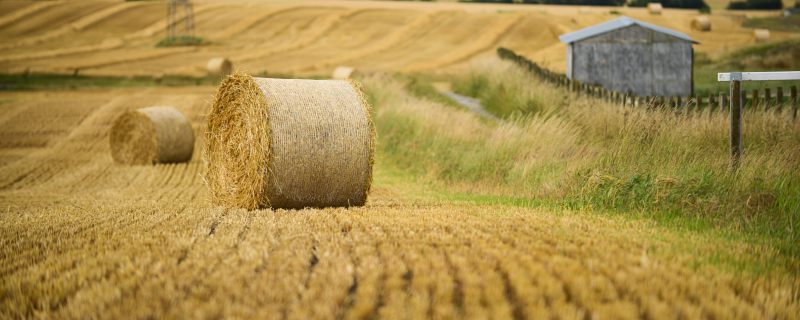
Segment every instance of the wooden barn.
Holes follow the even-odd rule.
[[[586,83],[601,85],[605,88],[625,93],[629,92],[641,96],[690,96],[693,92],[693,44],[698,43],[685,34],[672,30],[626,17],[616,19],[560,36],[560,40],[567,45],[567,77]]]

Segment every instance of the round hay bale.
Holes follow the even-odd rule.
[[[711,23],[709,17],[705,15],[701,15],[696,17],[692,19],[691,24],[691,28],[695,30],[706,32],[711,30]]]
[[[204,158],[206,165],[206,182],[210,190],[212,202],[217,205],[249,209],[264,208],[292,208],[346,206],[360,206],[364,204],[371,184],[375,134],[370,115],[370,108],[359,85],[352,81],[254,78],[244,74],[236,74],[226,78],[218,90],[208,120]]]
[[[769,40],[770,36],[770,31],[766,29],[755,29],[754,31],[754,35],[756,42],[764,42]]]
[[[351,78],[355,76],[355,69],[352,67],[344,66],[340,66],[336,68],[335,69],[332,74],[332,79],[337,80],[346,80]]]
[[[222,57],[217,57],[209,60],[206,67],[209,75],[223,77],[232,74],[232,63],[229,59]]]
[[[117,162],[125,164],[144,164],[184,162],[191,159],[194,147],[194,134],[190,123],[186,117],[173,107],[156,106],[125,112],[116,119],[111,129],[110,136],[110,146],[112,158]]]
[[[663,8],[661,3],[657,3],[651,2],[652,3],[648,3],[647,8],[649,13],[655,15],[659,15],[662,13],[663,9]]]

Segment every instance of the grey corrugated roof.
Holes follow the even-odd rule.
[[[564,43],[570,43],[618,29],[636,24],[642,27],[673,36],[677,38],[695,43],[699,43],[692,39],[686,34],[658,26],[637,20],[624,16],[622,17],[586,28],[559,36],[560,41]]]

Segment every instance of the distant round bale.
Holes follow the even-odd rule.
[[[700,31],[710,31],[711,29],[711,23],[709,17],[705,15],[701,15],[696,17],[692,19],[691,24],[692,29]]]
[[[648,3],[647,8],[649,13],[654,15],[658,15],[662,14],[663,8],[661,3],[657,3],[651,2],[652,3]]]
[[[339,66],[333,71],[332,75],[332,79],[337,80],[346,80],[351,78],[355,76],[356,75],[356,71],[353,67],[343,66]]]
[[[264,208],[346,207],[364,205],[371,184],[375,137],[369,106],[359,85],[353,81],[255,78],[245,74],[236,74],[226,78],[218,89],[208,120],[204,158],[206,165],[206,181],[210,190],[212,202],[216,205],[249,209]]]
[[[756,42],[764,42],[769,40],[770,36],[770,31],[766,29],[755,29],[754,31],[754,35]]]
[[[125,112],[116,119],[111,129],[110,136],[110,146],[112,158],[117,162],[125,164],[145,164],[187,162],[191,159],[194,147],[194,134],[190,123],[186,117],[173,107],[156,106]]]
[[[231,74],[233,68],[232,63],[229,59],[222,57],[217,57],[209,60],[206,67],[209,75],[223,77]]]

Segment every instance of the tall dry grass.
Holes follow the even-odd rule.
[[[795,257],[800,256],[798,232],[800,221],[800,121],[792,121],[787,113],[780,114],[750,111],[745,114],[744,140],[745,156],[740,168],[731,171],[728,144],[728,118],[721,114],[704,112],[685,114],[671,110],[652,110],[625,108],[589,98],[571,96],[566,92],[542,82],[511,64],[497,60],[474,65],[467,73],[455,75],[453,87],[461,93],[481,98],[487,109],[505,120],[499,123],[487,122],[468,112],[409,94],[400,81],[383,76],[366,79],[367,87],[376,108],[376,124],[379,134],[379,150],[385,159],[421,176],[473,194],[486,194],[535,199],[567,207],[629,212],[668,223],[690,227],[705,226],[763,238],[775,243],[781,251]]]

